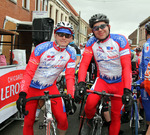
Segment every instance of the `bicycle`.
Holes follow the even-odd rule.
[[[104,121],[103,118],[102,113],[102,109],[104,106],[105,97],[113,97],[111,96],[121,98],[122,96],[123,95],[111,94],[107,93],[104,91],[100,92],[92,90],[87,90],[87,93],[91,93],[101,95],[101,97],[100,101],[97,105],[97,110],[94,117],[93,118],[92,124],[93,122],[93,124],[91,132],[93,132],[89,135],[101,135],[102,133],[102,129]],[[81,135],[81,131],[85,120],[86,119],[85,114],[85,112],[83,112],[83,117],[82,115],[79,129],[78,135]]]
[[[28,98],[27,101],[28,102],[32,100],[36,100],[43,99],[45,102],[45,109],[44,113],[45,111],[44,118],[44,122],[39,125],[40,126],[38,127],[43,129],[44,126],[45,128],[45,134],[48,135],[57,135],[56,128],[56,122],[54,117],[52,113],[51,106],[51,100],[49,99],[53,98],[64,97],[69,99],[71,103],[71,95],[61,94],[53,95],[49,95],[49,91],[44,91],[45,96],[44,94],[44,96],[39,96]],[[25,113],[28,113],[28,111],[25,111]],[[72,109],[71,111],[73,111]]]
[[[80,117],[82,117],[82,114],[81,114],[84,108],[84,106],[86,102],[86,100],[88,95],[87,94],[83,95],[81,102],[81,105],[79,111],[79,116],[78,114],[80,120]],[[85,88],[90,89],[93,84],[92,83],[88,83],[87,81],[86,86],[87,87]],[[82,93],[81,92],[81,94],[82,94]]]
[[[138,135],[138,128],[140,128],[139,116],[137,102],[137,97],[139,93],[138,92],[136,88],[138,86],[140,86],[140,84],[132,83],[133,89],[132,95],[133,101],[132,107],[131,110],[130,127],[132,130],[132,134],[134,135]]]

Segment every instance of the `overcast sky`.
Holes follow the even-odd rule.
[[[102,13],[105,14],[109,18],[111,27],[111,33],[123,34],[124,35],[127,37],[138,28],[139,24],[144,20],[150,16],[150,0],[68,0],[70,4],[71,4],[78,14],[79,14],[79,11],[81,11],[81,17],[88,23],[91,16],[98,13]]]

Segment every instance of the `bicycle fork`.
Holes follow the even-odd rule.
[[[54,135],[56,135],[56,131],[55,120],[53,119],[51,107],[51,101],[50,100],[46,100],[45,103],[46,110],[45,117],[45,126],[47,127],[49,123],[51,123],[50,127],[51,125],[54,131]]]

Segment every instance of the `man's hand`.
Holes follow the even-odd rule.
[[[122,102],[125,106],[125,111],[130,111],[131,110],[132,102],[132,94],[131,90],[130,90],[126,88],[124,88],[124,93],[122,97]]]
[[[122,116],[121,117],[121,123],[128,123],[130,121],[131,113],[129,112],[123,112]]]
[[[63,98],[65,103],[66,113],[70,115],[74,114],[75,113],[77,108],[74,102],[74,98],[73,100],[71,96],[69,93],[69,98],[67,97],[66,99],[65,97]]]
[[[76,90],[75,91],[75,102],[77,103],[81,101],[83,96],[86,92],[86,83],[84,82],[79,82],[79,83]]]
[[[24,92],[20,92],[19,94],[19,98],[16,102],[17,108],[19,112],[25,115],[29,114],[27,113],[29,112],[25,111],[26,99],[26,95],[28,95]]]

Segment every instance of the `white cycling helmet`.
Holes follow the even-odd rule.
[[[85,47],[85,44],[84,43],[80,43],[80,47],[81,46]]]
[[[132,44],[132,40],[130,39],[128,39],[129,46],[130,45]]]
[[[74,34],[74,29],[73,29],[73,26],[69,22],[60,22],[56,24],[55,28],[54,28],[54,33],[56,33],[56,32],[64,32],[64,33],[68,33],[68,34]],[[67,28],[69,31],[66,31]],[[60,28],[61,30],[59,31]],[[63,31],[63,30],[65,30]],[[69,32],[69,31],[71,31]],[[64,28],[64,29],[63,29]],[[70,32],[71,32],[71,33]]]
[[[88,38],[92,38],[90,37],[94,36],[93,33],[89,33],[91,34],[88,34]]]

